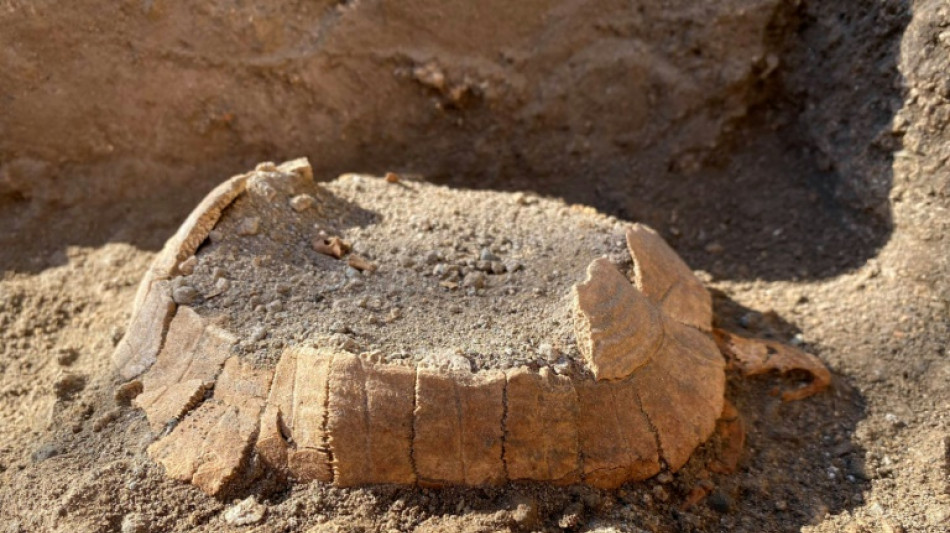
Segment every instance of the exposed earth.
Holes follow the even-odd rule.
[[[420,364],[437,368],[461,364],[470,370],[549,366],[562,375],[582,371],[574,334],[570,288],[584,278],[587,265],[600,256],[610,256],[624,270],[632,269],[622,222],[586,209],[528,195],[482,191],[462,191],[405,180],[391,173],[392,184],[379,177],[349,175],[325,184],[301,183],[292,188],[279,178],[255,183],[225,211],[208,244],[198,252],[192,273],[175,279],[175,287],[202,316],[226,318],[228,330],[240,332],[237,351],[258,365],[273,368],[284,346],[319,339],[318,344],[343,346],[352,353],[375,353],[375,358],[389,363]],[[326,243],[341,238],[339,258]],[[272,197],[262,196],[258,189],[273,190]]]
[[[0,0],[0,379],[0,522],[6,531],[471,531],[572,529],[582,531],[947,531],[950,527],[950,211],[950,6],[941,0],[649,2],[634,6],[576,1],[478,3],[278,2],[260,8],[222,0],[181,7],[160,0],[113,5]],[[109,355],[124,334],[136,285],[158,249],[211,186],[261,160],[279,160],[307,155],[321,181],[343,172],[413,175],[458,188],[518,191],[591,206],[621,220],[646,222],[658,230],[714,290],[717,326],[803,346],[836,372],[832,390],[802,401],[783,403],[773,392],[789,384],[780,378],[730,379],[727,395],[741,413],[749,435],[738,473],[707,475],[704,466],[718,451],[715,439],[679,472],[609,491],[528,484],[493,489],[335,488],[317,483],[220,501],[166,476],[144,453],[155,437],[141,413],[120,393]],[[697,484],[712,489],[704,500],[687,508],[683,504]]]

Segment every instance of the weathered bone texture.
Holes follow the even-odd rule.
[[[562,376],[555,376],[545,369],[538,373],[523,369],[508,371],[507,408],[504,425],[505,431],[504,452],[508,475],[511,480],[539,480],[560,483],[571,483],[580,481],[580,458],[577,425],[580,414],[573,384],[569,378]]]
[[[135,400],[135,404],[144,410],[154,432],[159,430],[177,420],[203,400],[205,391],[212,388],[223,364],[229,355],[229,348],[237,339],[230,333],[202,319],[190,308],[182,306],[178,310],[168,329],[164,345],[155,363],[142,379],[143,391]]]
[[[216,383],[213,396],[194,409],[168,434],[148,447],[149,454],[165,467],[166,473],[170,477],[191,482],[209,494],[223,494],[239,488],[247,483],[252,449],[258,429],[265,398],[271,381],[272,373],[254,369],[232,356],[227,361]]]
[[[413,455],[419,483],[430,486],[457,484],[478,485],[502,483],[505,479],[505,472],[502,460],[505,377],[502,371],[493,371],[476,374],[445,374],[421,368],[417,373],[415,395]]]
[[[585,281],[574,286],[575,328],[578,348],[585,357],[596,379],[624,379],[650,361],[663,342],[663,334],[661,316],[657,308],[640,292],[604,257],[590,264]]]
[[[180,262],[195,252],[227,206],[259,172],[282,172],[294,179],[313,180],[308,164],[301,160],[278,167],[263,166],[214,190],[170,241],[143,280],[143,297],[136,305],[128,332],[114,359],[122,377],[142,376],[143,392],[136,400],[158,438],[148,450],[174,479],[190,481],[212,495],[227,495],[266,475],[289,481],[323,481],[345,486],[379,483],[443,485],[495,485],[507,482],[540,481],[561,484],[582,482],[602,488],[651,477],[665,466],[674,471],[683,466],[697,446],[710,437],[724,408],[725,364],[712,337],[710,296],[686,266],[653,231],[637,224],[626,233],[635,268],[633,283],[604,257],[589,264],[586,279],[572,290],[578,345],[594,377],[567,377],[530,369],[449,371],[384,364],[325,346],[288,346],[274,369],[255,368],[229,353],[237,337],[187,306],[173,305],[168,292]],[[729,351],[748,373],[760,368],[801,368],[801,358],[780,354],[780,359],[761,364],[762,355],[733,337],[725,337]],[[815,387],[825,380],[816,368]]]
[[[713,317],[711,297],[700,281],[677,254],[653,229],[641,224],[635,224],[627,230],[626,237],[629,251],[634,261],[634,282],[638,289],[652,301],[659,306],[664,314],[680,322],[704,331],[711,331]]]
[[[810,375],[810,383],[798,389],[783,391],[782,396],[783,401],[793,401],[805,398],[827,389],[831,383],[831,373],[817,357],[793,347],[773,341],[747,338],[717,328],[713,334],[721,351],[727,358],[731,366],[737,367],[744,376],[751,376],[765,374],[774,371],[784,374],[799,372]]]

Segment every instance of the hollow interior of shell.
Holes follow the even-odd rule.
[[[318,184],[305,159],[277,166],[267,163],[223,183],[205,198],[156,258],[140,285],[130,326],[114,357],[120,376],[141,381],[143,391],[135,400],[157,437],[147,451],[173,478],[189,481],[210,494],[225,494],[269,475],[287,481],[322,481],[344,486],[387,483],[426,485],[493,485],[516,481],[587,484],[607,488],[680,468],[713,430],[724,403],[724,363],[709,333],[712,318],[710,296],[672,249],[648,227],[623,222],[588,208],[522,194],[456,190],[411,180],[350,175]]]

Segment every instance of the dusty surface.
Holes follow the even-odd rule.
[[[0,5],[4,68],[0,77],[5,114],[0,121],[0,154],[5,162],[0,193],[73,205],[114,196],[144,198],[157,183],[207,190],[223,176],[236,174],[259,161],[308,156],[322,177],[353,171],[409,170],[442,179],[464,177],[495,187],[524,178],[564,191],[573,189],[567,168],[622,166],[629,172],[662,172],[668,165],[689,166],[716,146],[735,119],[744,115],[755,97],[750,94],[761,78],[772,71],[770,21],[787,10],[779,0],[737,0],[709,5],[688,0],[643,2],[634,9],[620,2],[605,6],[586,0],[494,1],[473,6],[467,1],[354,2],[285,0],[264,6],[219,0],[198,6],[181,6],[165,1],[130,2],[113,9],[89,2],[65,12],[54,2],[24,3],[6,0]],[[525,135],[537,138],[530,144],[519,142]]]
[[[256,363],[273,367],[284,346],[320,339],[324,345],[343,345],[350,353],[376,353],[381,361],[444,367],[460,364],[473,371],[491,368],[555,366],[558,373],[570,373],[579,356],[574,338],[570,287],[582,280],[589,262],[608,254],[624,269],[632,268],[622,222],[575,206],[521,194],[462,191],[407,181],[392,184],[378,177],[352,175],[324,184],[303,183],[295,187],[278,175],[268,181],[277,196],[267,199],[252,188],[225,212],[209,244],[199,251],[193,274],[175,278],[174,287],[193,287],[199,294],[187,302],[205,317],[227,317],[227,328],[240,333],[238,351]],[[353,250],[340,259],[314,249],[312,242],[340,238]],[[313,206],[297,211],[289,203],[300,194],[314,199]],[[369,263],[359,269],[349,266],[356,256]]]
[[[346,3],[325,20],[295,6],[272,6],[269,19],[216,3],[202,12],[177,12],[163,2],[128,4],[104,17],[91,8],[67,9],[56,3],[0,2],[4,67],[0,79],[0,251],[0,368],[0,516],[9,531],[135,531],[236,530],[249,521],[263,531],[414,529],[586,529],[668,531],[946,531],[950,516],[947,450],[950,368],[948,351],[948,115],[948,9],[941,0],[854,2],[801,2],[797,8],[747,18],[748,26],[689,23],[713,18],[685,11],[597,9],[567,2],[534,26],[509,16],[514,63],[500,62],[497,79],[518,81],[518,72],[560,72],[563,77],[526,85],[504,104],[455,105],[451,88],[484,71],[480,46],[491,38],[477,31],[493,10],[442,19],[443,31],[392,15],[394,33],[428,44],[421,54],[402,56],[370,29],[384,16],[372,2]],[[340,171],[414,171],[467,187],[514,188],[556,195],[659,228],[692,267],[711,273],[718,323],[803,343],[836,370],[833,392],[789,405],[768,394],[776,382],[730,380],[729,394],[750,426],[746,451],[736,475],[712,477],[715,488],[706,501],[684,512],[679,507],[696,484],[702,455],[678,475],[610,491],[526,486],[494,490],[332,489],[315,483],[231,508],[188,485],[167,480],[143,452],[153,437],[138,410],[114,402],[109,356],[122,331],[137,283],[155,252],[212,184],[260,159],[281,160],[301,153],[320,163],[324,179]],[[659,106],[643,123],[666,128],[649,150],[639,149],[623,112],[631,61],[600,53],[639,41],[661,48],[666,35],[679,69],[689,69],[695,42],[709,58],[695,110],[723,104],[747,117],[700,129],[701,141],[677,143],[673,108]],[[732,50],[747,60],[776,54],[776,68],[739,69],[739,86],[717,75]],[[670,157],[684,146],[708,146],[709,133],[719,141],[692,160]],[[446,72],[448,92],[422,67],[433,59]],[[365,49],[333,45],[344,37],[371,43]],[[523,17],[540,21],[536,4],[526,5]],[[587,75],[598,93],[576,82]],[[716,45],[751,36],[752,43]]]

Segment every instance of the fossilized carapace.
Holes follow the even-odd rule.
[[[331,183],[316,183],[305,159],[277,166],[266,164],[227,181],[207,196],[157,257],[140,285],[130,325],[113,358],[122,378],[140,380],[143,392],[135,399],[157,438],[147,451],[173,478],[190,481],[210,494],[231,492],[267,475],[280,480],[362,484],[479,485],[531,480],[611,487],[683,466],[695,448],[710,436],[724,405],[724,363],[710,334],[711,297],[674,252],[649,228],[624,223],[591,210],[531,196],[456,190],[406,180],[345,176]]]

